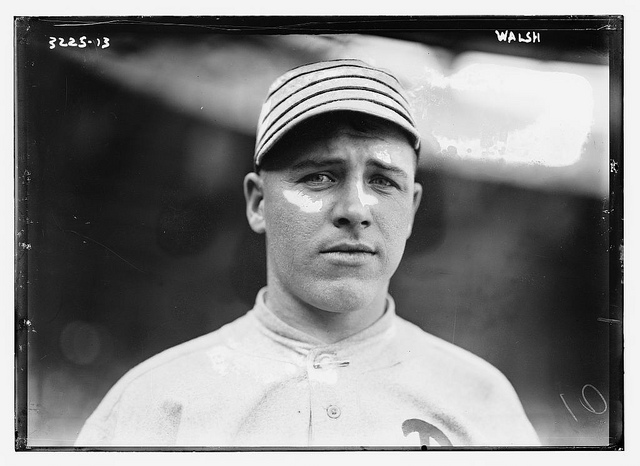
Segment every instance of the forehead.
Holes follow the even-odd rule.
[[[321,162],[327,159],[338,160],[347,158],[354,161],[363,161],[372,158],[391,164],[405,166],[412,165],[415,170],[417,163],[417,156],[405,132],[391,124],[374,119],[352,118],[354,117],[343,118],[339,117],[320,119],[313,121],[294,129],[282,139],[264,159],[263,168],[267,170],[280,170],[294,167],[306,159]]]
[[[388,163],[401,164],[410,162],[415,157],[415,153],[401,135],[393,133],[364,134],[345,127],[341,127],[320,138],[302,140],[288,157],[293,164],[305,159],[321,161],[328,159],[336,161],[346,159],[363,162],[370,158],[380,159]]]

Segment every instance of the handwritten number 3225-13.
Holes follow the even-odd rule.
[[[69,37],[68,39],[60,37],[49,37],[49,48],[53,50],[56,46],[63,47],[72,47],[83,48],[87,47],[87,44],[91,44],[95,43],[97,47],[104,49],[110,47],[110,41],[108,37],[97,38],[94,40],[87,40],[87,36],[82,36],[76,41],[74,37]]]

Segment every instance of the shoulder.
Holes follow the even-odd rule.
[[[247,332],[253,323],[250,315],[246,314],[214,331],[165,350],[146,360],[134,367],[121,378],[114,387],[114,389],[123,388],[145,379],[152,378],[155,385],[164,378],[170,380],[193,376],[194,370],[197,374],[209,365],[203,362],[210,359],[213,352],[219,353],[221,348],[228,348]]]
[[[408,392],[416,399],[428,399],[436,410],[443,416],[449,416],[474,435],[478,444],[505,445],[538,445],[539,441],[513,386],[506,376],[493,365],[471,352],[424,331],[417,326],[399,317],[397,324],[396,342],[400,352],[404,357],[403,364],[405,369],[398,375]]]
[[[156,377],[166,372],[175,376],[190,370],[194,364],[199,366],[202,358],[205,358],[210,350],[219,346],[225,346],[230,338],[242,327],[247,325],[248,316],[245,315],[219,329],[165,350],[144,361],[133,368],[120,379],[114,388],[120,385],[128,385],[150,374]]]
[[[89,444],[93,443],[100,444],[102,437],[111,439],[119,418],[123,416],[136,417],[138,424],[156,425],[166,421],[173,414],[170,408],[173,404],[180,405],[184,399],[200,399],[207,394],[202,393],[203,387],[210,386],[207,382],[215,379],[214,366],[215,358],[224,353],[228,359],[233,359],[235,352],[228,346],[239,335],[246,334],[252,323],[250,315],[245,315],[217,330],[163,351],[139,364],[130,370],[111,388],[87,421],[78,441]]]
[[[423,368],[428,367],[428,372],[422,371],[420,372],[438,376],[443,381],[463,383],[467,386],[472,386],[475,393],[486,396],[495,391],[512,393],[513,389],[511,384],[500,370],[485,360],[470,351],[429,333],[423,330],[415,324],[398,317],[397,325],[399,341],[402,348],[402,352],[407,355],[407,363],[417,365]]]

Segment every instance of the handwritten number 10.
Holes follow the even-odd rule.
[[[584,409],[593,414],[599,415],[604,414],[607,410],[607,405],[606,401],[604,397],[599,391],[596,387],[590,384],[585,384],[582,388],[582,398],[578,400]],[[586,394],[586,388],[591,388],[598,395],[602,401],[603,405],[602,409],[600,411],[596,410],[588,400]],[[565,406],[575,421],[578,422],[576,417],[564,398],[564,394],[561,393],[560,396]]]

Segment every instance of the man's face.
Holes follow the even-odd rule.
[[[266,233],[268,287],[287,295],[295,301],[331,312],[347,312],[365,308],[386,295],[389,281],[398,266],[411,231],[415,212],[420,202],[421,186],[414,182],[416,164],[414,151],[400,131],[390,128],[367,136],[342,125],[325,137],[297,144],[278,157],[284,157],[285,162],[272,169],[248,175],[245,181],[249,222],[255,231]]]

